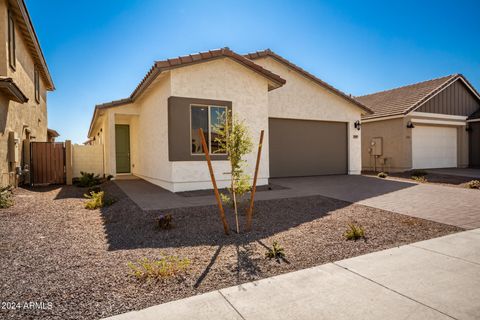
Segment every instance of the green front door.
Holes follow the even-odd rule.
[[[115,135],[116,157],[116,173],[130,173],[130,142],[129,129],[129,125],[115,125]]]

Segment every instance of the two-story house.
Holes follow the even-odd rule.
[[[0,182],[1,186],[16,185],[28,176],[29,154],[29,147],[30,141],[47,141],[47,91],[54,91],[54,86],[48,68],[27,9],[23,0],[0,0],[0,153]]]

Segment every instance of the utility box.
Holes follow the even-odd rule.
[[[19,161],[19,141],[18,134],[15,132],[11,131],[10,133],[9,131],[8,142],[8,158],[9,162],[14,163],[18,163]]]
[[[371,138],[370,149],[371,147],[371,155],[376,156],[382,156],[383,154],[383,140],[381,137]]]

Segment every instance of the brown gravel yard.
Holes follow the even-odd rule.
[[[224,235],[215,206],[173,210],[175,228],[167,231],[155,230],[154,219],[159,213],[142,211],[114,185],[110,182],[103,186],[107,193],[116,197],[119,201],[106,209],[90,211],[83,208],[83,189],[65,186],[31,190],[19,189],[15,191],[15,206],[0,211],[0,276],[2,280],[0,298],[1,302],[53,302],[52,310],[0,310],[0,319],[89,319],[105,317],[225,287],[392,247],[460,231],[460,228],[437,223],[319,196],[258,202],[254,219],[254,230],[249,233]],[[191,266],[185,277],[156,282],[140,282],[128,275],[127,262],[142,258],[158,258],[165,255],[174,255],[191,260]],[[346,241],[343,237],[347,224],[353,221],[363,226],[367,236],[367,241]],[[284,247],[288,264],[264,259],[266,248],[275,240]],[[230,226],[234,226],[232,218]]]

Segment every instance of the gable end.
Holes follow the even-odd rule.
[[[440,114],[466,116],[469,116],[480,109],[480,101],[471,91],[460,78],[459,78],[436,95],[427,101],[414,111]]]

